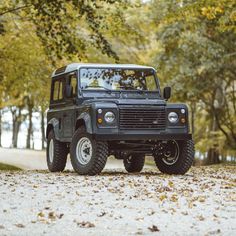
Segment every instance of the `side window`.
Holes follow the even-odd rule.
[[[58,100],[64,99],[63,98],[63,84],[61,80],[59,86],[59,91]]]
[[[53,99],[52,97],[53,101],[55,101],[62,100],[63,98],[63,84],[61,80],[56,80],[55,82],[54,80],[53,87]]]
[[[72,88],[73,96],[74,98],[76,96],[78,91],[76,90],[78,90],[77,81],[77,77],[75,73],[74,73],[70,75],[69,76],[69,84],[70,84]]]
[[[59,81],[55,81],[53,84],[53,98],[52,99],[53,101],[58,100],[59,85],[61,83]]]

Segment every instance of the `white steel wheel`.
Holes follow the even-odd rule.
[[[95,175],[101,173],[101,172],[105,166],[109,152],[108,148],[108,144],[106,142],[98,141],[91,136],[93,135],[86,133],[86,128],[83,126],[77,129],[72,138],[72,141],[70,145],[70,151],[71,161],[73,168],[78,174],[87,175]]]
[[[49,145],[49,159],[51,163],[53,162],[54,154],[54,141],[55,140],[51,139]]]
[[[77,144],[76,149],[76,157],[78,161],[81,165],[85,165],[89,163],[92,157],[92,152],[93,152],[92,148],[92,144],[89,138],[85,137],[81,137],[83,138],[80,138]]]

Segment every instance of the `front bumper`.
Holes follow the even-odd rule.
[[[122,141],[129,140],[187,140],[192,139],[192,134],[188,133],[187,130],[183,129],[176,129],[156,130],[127,130],[107,129],[97,129],[95,133],[92,135],[98,140],[108,141],[111,140],[118,140]]]

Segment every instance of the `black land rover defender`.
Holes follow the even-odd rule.
[[[46,133],[47,143],[47,162],[50,172],[63,171],[65,167],[68,153],[70,152],[72,166],[77,173],[84,175],[95,175],[100,173],[105,166],[108,156],[113,155],[118,159],[122,159],[126,170],[130,172],[140,172],[144,165],[146,155],[152,155],[159,170],[164,173],[173,174],[185,174],[192,165],[194,157],[194,145],[188,124],[188,110],[185,104],[168,104],[167,101],[170,97],[171,91],[170,87],[165,87],[162,96],[155,69],[151,67],[135,65],[101,64],[84,64],[74,63],[56,70],[52,76],[50,105],[47,115],[47,129]]]

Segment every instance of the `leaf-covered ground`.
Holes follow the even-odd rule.
[[[170,176],[161,174],[155,170],[146,170],[140,174],[127,174],[118,169],[106,172],[99,176],[79,176],[72,172],[58,173],[58,174],[39,171],[0,172],[0,235],[122,235],[232,235],[236,233],[236,166],[231,166],[196,167],[183,176]]]

